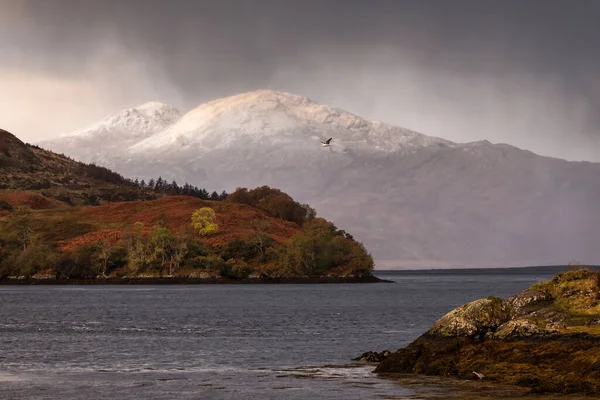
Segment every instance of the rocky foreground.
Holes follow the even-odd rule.
[[[572,393],[591,394],[600,392],[600,273],[583,269],[559,274],[549,281],[538,283],[506,300],[496,297],[481,299],[456,308],[441,318],[424,334],[406,347],[390,354],[370,352],[363,355],[362,361],[379,362],[375,373],[405,373],[456,377],[464,379],[478,379],[528,387],[531,393]],[[474,372],[482,374],[480,379]]]

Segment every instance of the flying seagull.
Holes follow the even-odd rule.
[[[331,143],[332,138],[329,138],[329,139],[325,141],[321,141],[321,143],[323,147],[327,147],[331,146],[330,141]]]
[[[479,373],[474,371],[472,373],[476,375],[481,381],[485,376],[483,373]]]

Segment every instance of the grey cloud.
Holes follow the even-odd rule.
[[[600,86],[596,72],[600,66],[599,33],[596,16],[600,14],[600,3],[595,1],[527,0],[516,2],[483,0],[463,1],[299,1],[295,0],[233,1],[162,1],[0,0],[3,10],[18,10],[20,17],[11,25],[0,27],[0,47],[4,55],[0,69],[17,69],[62,79],[88,80],[103,92],[90,115],[97,115],[145,100],[160,100],[175,104],[185,110],[207,100],[259,88],[271,88],[305,95],[323,103],[347,109],[357,114],[459,141],[486,139],[521,146],[537,152],[572,159],[600,160],[600,119],[595,111],[600,104]],[[61,132],[27,132],[30,137],[55,135]]]

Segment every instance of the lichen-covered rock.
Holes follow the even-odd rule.
[[[518,293],[509,298],[507,302],[512,309],[515,314],[519,314],[529,307],[535,305],[545,302],[549,302],[553,299],[550,294],[542,291],[528,289],[530,290],[525,290]]]
[[[527,317],[536,319],[541,320],[549,324],[560,323],[564,321],[568,318],[568,315],[565,313],[552,307],[542,307],[542,308],[531,310],[528,314],[527,312]]]
[[[528,337],[550,333],[550,331],[537,325],[536,323],[526,318],[521,318],[517,319],[514,319],[502,324],[492,336],[493,339],[507,339]]]
[[[432,336],[447,337],[472,337],[479,336],[483,337],[486,333],[496,331],[497,328],[509,320],[511,316],[511,308],[506,301],[500,298],[491,296],[485,299],[480,299],[456,308],[444,316],[434,324],[427,334]]]
[[[566,325],[559,322],[554,322],[546,324],[545,328],[548,333],[558,333],[561,329],[565,329],[566,327]]]
[[[583,393],[597,395],[600,391],[600,336],[598,328],[600,320],[600,272],[578,270],[558,275],[550,281],[535,284],[528,290],[518,293],[506,301],[493,297],[468,303],[450,312],[435,323],[429,331],[405,347],[391,354],[377,366],[375,373],[407,373],[472,378],[473,371],[484,372],[487,380],[531,387],[530,394],[547,393]]]

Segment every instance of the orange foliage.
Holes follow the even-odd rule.
[[[25,206],[35,210],[53,209],[58,207],[65,206],[65,204],[55,199],[45,197],[40,194],[32,192],[20,190],[13,190],[9,191],[0,191],[0,200],[5,201],[14,207]]]
[[[116,224],[120,229],[104,230],[87,234],[62,244],[69,248],[86,243],[103,240],[103,234],[107,232],[122,232],[138,221],[143,223],[146,230],[150,230],[162,220],[176,235],[187,230],[190,225],[192,213],[202,207],[212,207],[216,213],[216,222],[219,227],[219,232],[213,236],[201,240],[213,245],[224,244],[234,238],[242,238],[254,234],[254,226],[258,220],[268,221],[268,226],[265,230],[275,241],[282,243],[287,242],[301,228],[296,224],[291,222],[269,217],[252,207],[242,204],[213,201],[207,201],[187,196],[169,196],[149,201],[136,201],[111,203],[100,206],[88,206],[75,211],[82,220],[100,224]],[[78,245],[71,245],[75,241]]]
[[[98,231],[88,233],[73,239],[60,242],[59,245],[62,251],[70,252],[81,246],[91,244],[97,243],[105,241],[111,246],[115,246],[120,240],[122,236],[121,230],[109,229],[103,229]]]

